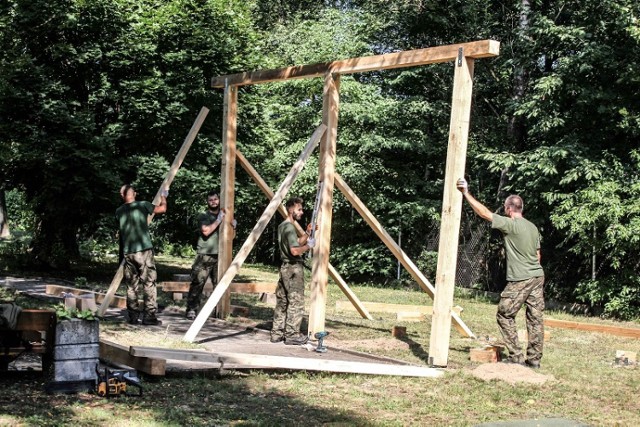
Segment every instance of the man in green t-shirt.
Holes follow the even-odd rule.
[[[469,193],[467,181],[462,178],[457,181],[457,187],[477,215],[491,222],[493,228],[502,231],[507,261],[507,284],[501,295],[497,313],[497,321],[509,354],[507,362],[516,363],[524,363],[533,368],[539,368],[543,352],[544,271],[540,263],[540,235],[536,226],[523,217],[523,199],[516,195],[508,196],[504,203],[505,217],[493,213]],[[528,337],[526,361],[517,334],[515,318],[523,304],[526,308],[526,322]]]
[[[294,224],[302,218],[303,212],[303,200],[299,198],[291,198],[285,204],[288,216],[278,227],[278,244],[282,263],[280,269],[279,279],[276,291],[276,303],[270,340],[273,343],[284,341],[285,345],[304,345],[308,339],[307,335],[301,334],[300,329],[304,313],[304,279],[303,254],[314,247],[315,240],[309,237],[311,230],[309,229],[299,237]]]
[[[157,325],[161,323],[156,317],[157,309],[157,292],[156,283],[157,275],[154,257],[153,246],[148,228],[148,216],[154,214],[163,214],[167,209],[166,198],[168,190],[162,191],[158,207],[147,201],[136,201],[136,192],[133,186],[127,184],[121,187],[120,193],[124,203],[116,210],[115,215],[119,225],[120,241],[125,263],[124,278],[127,285],[127,300],[128,322],[137,325],[141,314],[143,314],[142,323],[146,325]],[[138,302],[141,295],[144,302],[142,310]]]
[[[217,283],[217,270],[219,243],[219,227],[225,216],[224,209],[220,209],[220,201],[218,191],[210,191],[207,196],[207,210],[198,216],[199,229],[197,247],[197,255],[192,266],[191,277],[191,282],[187,299],[186,319],[194,320],[201,305],[203,290],[208,278],[211,277],[214,287]],[[237,224],[234,218],[231,223],[234,230]]]

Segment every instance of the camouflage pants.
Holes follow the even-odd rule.
[[[157,275],[154,258],[154,253],[152,248],[144,251],[127,254],[124,257],[125,263],[124,274],[124,278],[127,285],[127,307],[130,317],[137,318],[140,312],[144,311],[144,318],[155,319],[157,310],[157,292],[156,283]],[[141,296],[143,300],[143,304],[142,311],[138,301]]]
[[[304,314],[304,272],[303,265],[298,263],[294,264],[283,263],[280,269],[280,275],[276,291],[277,302],[274,311],[273,325],[271,333],[272,338],[284,337],[290,339],[296,339],[300,334],[300,329]]]
[[[526,325],[528,337],[527,355],[526,360],[534,362],[542,359],[544,331],[543,326],[544,298],[544,277],[535,277],[526,280],[515,282],[509,282],[501,295],[497,313],[497,321],[511,360],[517,362],[524,362],[523,352],[518,337],[515,318],[523,303],[526,308]]]
[[[199,311],[202,299],[203,289],[209,277],[211,277],[214,287],[217,283],[217,273],[218,255],[210,255],[198,254],[192,266],[191,277],[191,282],[187,299],[187,311],[192,310]]]

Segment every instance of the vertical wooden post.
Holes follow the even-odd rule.
[[[316,247],[314,251],[311,283],[310,288],[309,335],[325,330],[326,305],[332,217],[335,164],[339,101],[339,75],[334,75],[330,72],[325,75],[323,95],[323,123],[328,127],[320,143],[319,181],[325,182],[320,197],[318,224],[318,231],[316,235]]]
[[[236,153],[237,119],[237,86],[226,85],[224,95],[223,118],[221,182],[220,197],[220,206],[225,209],[226,216],[222,224],[219,234],[218,269],[217,276],[219,281],[227,270],[233,258],[232,254],[234,231],[231,225],[234,212]],[[226,290],[217,307],[216,317],[225,319],[230,311],[230,291]]]
[[[329,275],[335,282],[363,318],[373,321],[373,318],[354,292],[350,288],[334,267],[329,262],[328,269]],[[239,164],[249,175],[268,198],[270,200],[274,197],[274,193],[264,180],[239,150],[236,150],[236,156]],[[283,205],[279,205],[278,211],[283,218],[287,218],[287,211]],[[299,224],[295,221],[294,225],[296,230],[299,237],[305,232]],[[340,177],[336,173],[336,179]]]
[[[429,364],[433,366],[447,366],[450,337],[452,310],[460,223],[462,203],[462,195],[456,188],[456,180],[464,176],[472,97],[474,59],[465,57],[461,47],[455,67],[448,147],[444,182],[443,203],[437,265],[436,280],[429,353]]]
[[[193,342],[198,333],[224,294],[228,289],[232,280],[235,276],[248,256],[255,244],[282,202],[296,178],[306,163],[309,157],[317,145],[319,140],[326,130],[326,126],[322,123],[314,132],[298,159],[291,169],[289,173],[276,192],[274,196],[254,227],[251,233],[237,253],[226,272],[220,279],[218,284],[198,314],[185,335],[184,340],[189,342]]]

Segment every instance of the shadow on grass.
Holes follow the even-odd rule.
[[[230,374],[217,379],[202,375],[194,375],[189,378],[177,378],[165,377],[152,379],[142,378],[144,391],[142,396],[124,396],[103,398],[91,393],[63,394],[45,394],[44,387],[46,380],[40,375],[18,373],[10,376],[3,375],[0,381],[0,424],[52,426],[65,425],[100,425],[107,419],[109,424],[138,424],[203,426],[224,425],[272,426],[335,423],[345,425],[367,426],[372,424],[349,411],[332,409],[303,401],[269,386],[268,382],[299,382],[302,394],[310,381],[306,374],[272,374],[259,376]],[[262,383],[257,387],[249,386],[257,382]]]

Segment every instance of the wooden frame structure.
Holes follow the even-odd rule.
[[[224,88],[222,187],[221,203],[228,213],[223,224],[222,233],[230,233],[230,222],[233,215],[233,192],[235,181],[237,99],[237,86],[276,82],[292,79],[320,77],[324,78],[322,124],[324,128],[320,143],[319,181],[324,182],[319,201],[319,228],[313,262],[311,285],[311,306],[309,314],[309,334],[324,330],[328,276],[332,269],[329,263],[334,183],[339,188],[425,291],[434,298],[429,355],[429,365],[446,367],[452,320],[459,331],[466,336],[475,336],[453,310],[453,298],[462,197],[455,187],[456,180],[464,174],[471,107],[474,61],[481,58],[496,57],[499,53],[500,43],[491,39],[467,43],[457,44],[342,60],[333,62],[219,76],[212,79],[212,88]],[[429,283],[350,189],[336,173],[335,164],[339,102],[340,75],[406,67],[412,67],[453,61],[455,66],[448,146],[444,186],[442,216],[435,288]],[[192,342],[215,305],[221,300],[219,315],[226,315],[224,307],[228,307],[228,293],[223,295],[243,261],[241,253],[231,262],[232,239],[222,238],[220,242],[219,283],[185,336],[185,340]],[[273,214],[283,195],[279,190],[240,251],[246,250],[250,240],[257,239],[258,225],[264,221],[268,212]]]

